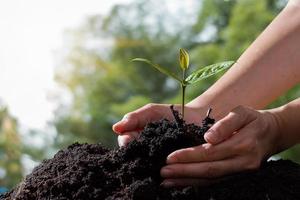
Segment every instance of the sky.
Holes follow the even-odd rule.
[[[54,80],[54,69],[55,65],[54,52],[56,50],[62,48],[64,31],[70,28],[74,28],[78,26],[89,16],[96,14],[103,14],[108,13],[113,4],[120,3],[126,3],[130,0],[2,0],[0,3],[0,99],[9,107],[10,111],[18,120],[21,125],[33,129],[41,129],[45,128],[47,122],[53,118],[53,111],[56,107],[55,103],[50,100],[51,92],[55,91],[57,87]]]

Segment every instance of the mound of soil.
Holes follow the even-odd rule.
[[[176,111],[173,110],[176,121],[163,120],[148,124],[137,139],[124,148],[110,150],[98,144],[80,144],[76,143],[63,150],[59,151],[52,159],[46,160],[33,170],[18,187],[4,195],[0,199],[5,200],[11,199],[22,200],[98,200],[166,200],[170,199],[179,200],[191,199],[216,200],[282,200],[300,200],[300,167],[290,161],[276,161],[263,163],[260,171],[246,172],[225,177],[216,184],[206,187],[189,187],[178,189],[165,189],[160,186],[162,180],[160,176],[160,168],[165,165],[166,156],[175,150],[205,143],[203,135],[215,121],[208,117],[204,120],[201,127],[191,124],[185,124]]]

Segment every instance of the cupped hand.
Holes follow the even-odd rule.
[[[278,123],[275,115],[268,111],[258,111],[245,107],[239,106],[231,111],[228,115],[214,124],[205,135],[205,139],[208,143],[194,147],[178,150],[170,154],[167,158],[167,165],[161,169],[161,175],[164,179],[162,185],[166,187],[171,187],[201,184],[206,184],[225,175],[247,170],[254,170],[259,168],[262,161],[277,152],[277,145],[279,136]]]
[[[170,104],[155,104],[151,103],[144,106],[136,110],[125,115],[122,120],[113,125],[114,132],[118,134],[118,142],[119,146],[124,146],[128,144],[128,143],[136,138],[147,123],[159,120],[165,118],[171,120],[175,119],[174,118],[170,108]],[[185,122],[191,123],[200,124],[203,117],[205,113],[205,109],[193,108],[185,105]],[[177,105],[176,104],[175,109],[179,111],[181,110],[181,106]]]

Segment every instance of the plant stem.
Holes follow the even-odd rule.
[[[185,98],[185,92],[186,84],[185,86],[184,82],[181,83],[182,93],[182,103],[181,108],[182,118],[184,121],[184,112]],[[183,82],[185,79],[186,74],[186,70],[183,70],[182,77]]]
[[[182,88],[182,103],[181,107],[182,119],[184,119],[184,112],[185,98],[185,90],[186,86],[182,84],[181,86]]]

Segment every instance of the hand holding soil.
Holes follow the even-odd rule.
[[[167,166],[161,169],[161,176],[166,179],[162,184],[167,187],[174,186],[183,186],[197,184],[204,184],[208,181],[205,179],[217,178],[229,174],[246,170],[251,170],[259,168],[261,162],[276,152],[276,146],[278,134],[276,121],[272,113],[265,111],[259,112],[252,109],[240,106],[232,110],[227,116],[220,120],[205,134],[205,138],[208,143],[193,147],[178,150],[170,154],[167,159]],[[150,104],[126,115],[125,119],[113,126],[115,131],[116,130],[122,135],[119,135],[119,142],[121,146],[125,145],[139,135],[133,130],[139,130],[148,122],[157,120],[160,118],[171,118],[172,114],[169,109],[168,105],[158,104]],[[190,109],[186,112],[187,121],[192,122],[199,122],[199,111]]]
[[[170,109],[170,104],[155,104],[151,103],[153,104],[148,104],[137,110],[129,113],[124,116],[122,120],[117,123],[113,125],[113,129],[118,135],[118,140],[119,146],[125,146],[131,141],[138,137],[140,131],[150,122],[157,121],[164,118],[170,120],[174,119],[173,115]],[[207,110],[203,109],[196,108],[192,108],[185,106],[186,113],[185,120],[188,123],[193,123],[199,125],[204,117]],[[177,110],[181,110],[179,105],[174,108]]]
[[[194,147],[178,150],[170,154],[167,158],[167,164],[161,171],[161,176],[166,179],[163,183],[166,187],[174,186],[181,186],[210,183],[207,179],[217,178],[242,171],[255,170],[259,168],[262,162],[277,152],[278,135],[279,133],[275,117],[271,112],[264,111],[259,112],[249,108],[240,106],[234,109],[226,116],[214,124],[205,135],[205,139],[208,143]]]
[[[248,107],[238,106],[223,118],[218,121],[205,133],[204,138],[207,143],[192,147],[177,150],[169,155],[166,161],[167,165],[161,169],[161,176],[165,179],[161,185],[168,187],[193,185],[197,184],[204,185],[210,183],[215,179],[228,175],[244,171],[255,170],[259,168],[262,162],[267,160],[271,156],[299,142],[300,137],[297,133],[300,127],[297,121],[299,117],[300,98],[292,102],[281,107],[271,110],[257,111]],[[127,131],[126,136],[122,135],[118,136],[123,140],[124,138],[132,140],[134,137],[130,135],[131,131],[142,127],[136,127],[136,125],[141,125],[148,120],[156,120],[160,117],[167,117],[168,111],[166,105],[161,105],[151,104],[129,114],[125,122],[120,122],[113,127],[115,128]],[[195,122],[200,115],[191,108],[187,113],[188,120]],[[140,115],[144,121],[137,120]]]

